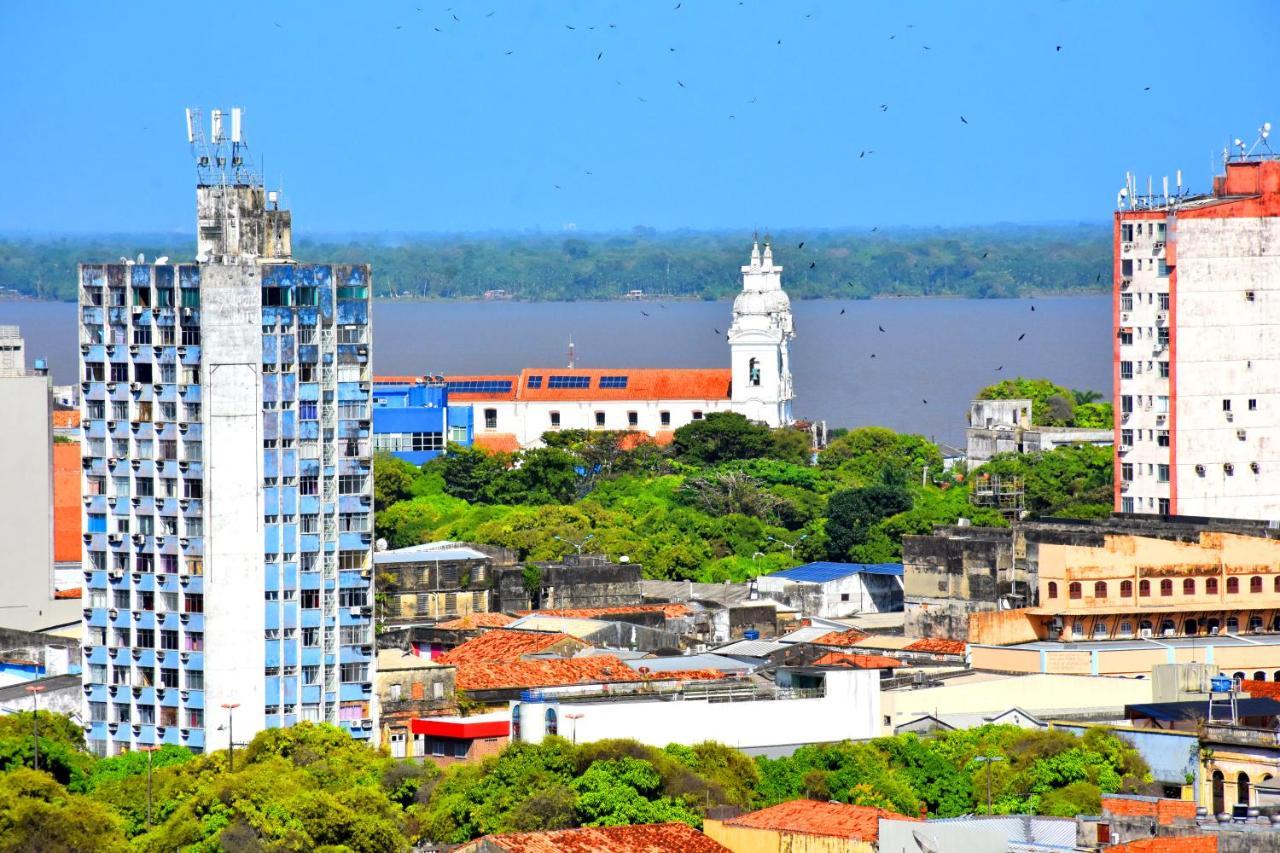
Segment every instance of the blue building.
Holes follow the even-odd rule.
[[[84,669],[86,740],[95,753],[108,756],[149,744],[176,743],[199,752],[246,740],[260,730],[308,720],[332,722],[365,739],[375,732],[373,697],[370,268],[363,265],[298,264],[291,259],[290,215],[245,167],[244,147],[222,135],[220,114],[215,114],[213,142],[199,145],[197,261],[193,263],[82,264],[79,269],[84,491]]]
[[[390,377],[376,379],[373,391],[373,448],[375,452],[387,452],[418,466],[442,454],[449,443],[470,447],[473,435],[473,414],[471,405],[449,406],[447,383],[430,377]]]

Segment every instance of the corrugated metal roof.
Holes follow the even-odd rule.
[[[891,563],[865,564],[820,561],[768,574],[764,577],[786,579],[794,582],[825,583],[856,574],[903,575],[903,565]]]
[[[789,643],[801,643],[812,642],[817,639],[832,632],[832,628],[825,626],[808,626],[794,630],[780,638],[780,640]]]
[[[715,649],[714,654],[721,655],[763,658],[779,650],[788,648],[793,644],[774,640],[741,640]]]
[[[426,543],[426,544],[374,553],[374,565],[387,565],[442,561],[487,559],[489,556],[477,550],[448,543]]]
[[[741,661],[715,654],[701,654],[648,658],[625,661],[626,665],[637,670],[644,666],[651,672],[687,671],[694,670],[715,670],[734,673],[751,671],[752,666]]]

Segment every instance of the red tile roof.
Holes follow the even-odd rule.
[[[54,597],[57,600],[65,600],[80,599],[82,596],[82,589],[78,587],[54,591]]]
[[[1147,838],[1107,847],[1108,853],[1214,853],[1218,850],[1217,837],[1212,835]]]
[[[491,452],[500,452],[513,453],[520,450],[521,446],[516,436],[511,433],[492,433],[478,432],[473,435],[473,446]]]
[[[455,664],[467,662],[517,661],[524,656],[543,652],[555,645],[566,642],[579,648],[587,646],[583,642],[567,634],[557,633],[494,629],[461,644],[438,658],[441,663]]]
[[[688,605],[681,603],[664,603],[660,604],[621,606],[612,607],[525,611],[518,611],[522,615],[534,614],[540,616],[548,616],[568,618],[580,618],[589,619],[607,615],[623,615],[627,614],[660,611],[668,618],[676,618],[687,615],[690,611]]]
[[[52,447],[53,479],[53,512],[54,562],[80,562],[82,558],[82,473],[81,448],[78,443],[55,443]]]
[[[904,647],[904,651],[964,656],[967,646],[963,641],[933,638],[926,638],[914,642]]]
[[[471,630],[479,628],[502,628],[515,621],[515,617],[502,613],[484,612],[486,613],[474,613],[448,621],[438,623],[433,627],[448,630]]]
[[[630,368],[576,369],[578,368],[525,368],[519,375],[447,376],[447,381],[511,382],[510,392],[490,393],[450,391],[449,398],[453,402],[509,401],[565,401],[687,400],[694,401],[724,401],[730,398],[731,369],[640,369]],[[587,388],[551,388],[549,379],[551,375],[560,376],[586,377]],[[626,388],[600,388],[600,377],[626,376]],[[529,388],[529,376],[542,378],[538,388]]]
[[[852,654],[836,652],[830,652],[814,661],[814,666],[840,666],[848,668],[869,669],[881,669],[902,667],[902,662],[896,659],[885,656],[866,654]]]
[[[617,658],[606,654],[581,658],[496,661],[470,660],[456,663],[456,684],[459,689],[474,691],[520,689],[587,684],[597,684],[651,681],[719,680],[724,674],[714,670],[699,670],[664,672],[649,676],[629,667]]]
[[[56,429],[62,429],[79,427],[81,424],[81,416],[79,410],[75,409],[69,409],[67,410],[54,410],[52,413],[52,426]]]
[[[810,800],[794,800],[742,815],[724,822],[726,826],[791,832],[814,835],[819,835],[874,842],[878,839],[878,822],[880,818],[919,820],[880,808],[831,802],[821,802]]]
[[[484,846],[514,853],[667,853],[674,850],[683,853],[730,853],[727,848],[684,823],[667,823],[609,827],[587,827],[576,829],[485,836],[459,848],[457,853],[474,853]]]
[[[823,635],[812,641],[816,645],[839,646],[853,646],[870,635],[856,629],[849,629],[844,631],[830,633]]]

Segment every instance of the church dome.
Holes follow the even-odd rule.
[[[780,290],[744,290],[737,295],[734,301],[733,310],[735,315],[767,315],[790,311],[790,301],[788,295],[784,291]]]

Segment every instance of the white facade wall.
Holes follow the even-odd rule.
[[[711,412],[732,410],[730,401],[725,399],[696,401],[676,400],[543,401],[476,402],[472,404],[475,434],[496,433],[514,434],[523,447],[541,446],[543,433],[557,430],[552,425],[551,413],[558,412],[560,417],[559,430],[626,430],[643,432],[652,436],[660,432],[673,431]],[[496,428],[489,429],[486,425],[486,410],[497,412]],[[598,425],[596,412],[604,412],[604,426]],[[630,415],[636,412],[637,422],[633,427],[630,423]],[[663,423],[663,412],[669,413],[669,423]]]
[[[1161,307],[1161,297],[1170,294],[1169,276],[1161,275],[1167,232],[1166,220],[1133,220],[1133,240],[1121,242],[1121,261],[1132,265],[1130,285],[1121,288],[1120,328],[1132,328],[1132,343],[1119,346],[1121,365],[1131,365],[1132,379],[1121,376],[1118,396],[1128,395],[1133,398],[1132,412],[1121,414],[1121,434],[1117,443],[1120,465],[1132,465],[1132,480],[1121,488],[1121,507],[1134,512],[1157,513],[1171,497],[1170,481],[1162,481],[1161,466],[1170,464],[1170,447],[1160,445],[1162,433],[1168,435],[1170,430],[1171,382],[1161,376],[1161,364],[1170,362],[1171,348],[1160,343],[1160,328],[1168,324],[1169,312]],[[1132,301],[1132,308],[1124,307],[1125,293]],[[1130,434],[1133,440],[1126,444],[1122,437]],[[1116,408],[1122,408],[1121,399],[1116,399]]]
[[[202,342],[201,371],[205,471],[204,482],[204,562],[206,751],[228,747],[227,712],[220,706],[235,703],[234,724],[246,739],[265,727],[265,628],[264,591],[263,460],[261,381],[261,271],[256,264],[236,265],[206,264],[201,267]]]
[[[1181,514],[1256,519],[1280,519],[1280,218],[1180,219],[1177,234],[1176,424],[1177,508]]]
[[[796,336],[789,300],[781,285],[782,267],[774,264],[771,246],[766,241],[763,256],[754,244],[749,264],[742,267],[743,291],[735,298],[732,323],[728,334],[731,356],[732,386],[732,410],[772,428],[792,423],[792,401],[794,397],[789,359],[789,342]]]
[[[522,741],[538,743],[545,737],[546,710],[556,710],[560,735],[580,743],[613,738],[631,738],[658,748],[673,743],[692,745],[709,739],[738,749],[764,750],[816,743],[869,739],[880,734],[880,675],[878,670],[829,670],[825,672],[826,693],[822,698],[723,702],[710,702],[705,700],[592,702],[580,703],[546,701],[512,702],[520,707]],[[583,715],[574,721],[566,716],[579,713]]]
[[[816,612],[807,612],[803,615],[827,618],[842,618],[862,613],[899,612],[903,609],[903,582],[900,576],[858,573],[821,584],[799,582],[762,575],[755,580],[762,595],[774,594],[781,601],[798,606],[798,602],[786,602],[788,591],[802,596],[801,588],[816,589],[821,603]]]

